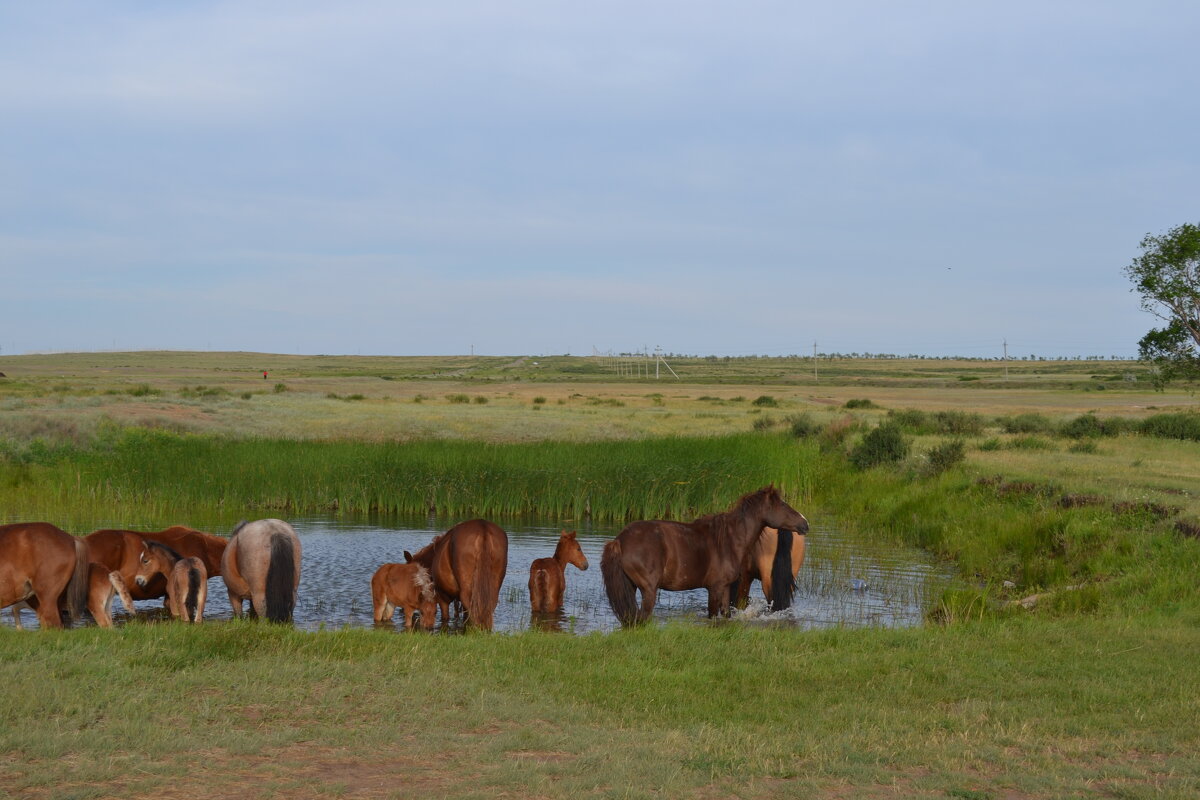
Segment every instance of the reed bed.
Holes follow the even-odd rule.
[[[726,508],[742,494],[772,482],[797,503],[811,491],[806,446],[786,436],[746,434],[711,438],[668,438],[656,440],[503,444],[448,441],[423,441],[398,443],[297,441],[276,439],[241,440],[131,428],[117,432],[89,446],[50,449],[23,463],[0,463],[0,500],[9,515],[56,509],[122,509],[124,513],[152,517],[161,511],[176,517],[190,511],[273,514],[321,513],[470,516],[502,518],[530,517],[614,521],[638,518],[693,516]]]

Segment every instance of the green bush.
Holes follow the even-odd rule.
[[[822,431],[822,426],[818,423],[806,412],[802,412],[788,417],[786,421],[789,423],[792,435],[798,438],[804,439],[811,438],[818,435]]]
[[[755,419],[753,426],[754,431],[764,431],[769,430],[776,426],[777,421],[774,417],[766,416]]]
[[[1005,433],[1014,434],[1049,433],[1055,429],[1052,421],[1043,415],[1034,413],[1025,413],[1018,415],[998,418],[997,422]]]
[[[273,388],[274,393],[283,393],[288,391],[288,387],[284,383],[280,382],[275,384]]]
[[[471,399],[469,395],[462,393],[457,393],[453,394],[449,394],[445,396],[447,401],[452,404],[466,404],[470,403]]]
[[[928,467],[931,474],[939,474],[965,461],[966,453],[965,442],[961,439],[954,439],[936,446],[928,452]]]
[[[888,412],[888,418],[891,423],[901,428],[914,433],[928,433],[933,432],[928,413],[915,409],[902,409],[898,410],[894,409]]]
[[[489,398],[485,396],[474,396],[473,403],[481,405],[489,403]]]
[[[869,409],[878,407],[873,401],[867,398],[853,398],[848,400],[844,403],[843,408],[850,409]]]
[[[1007,449],[1022,450],[1051,450],[1055,449],[1055,445],[1047,439],[1037,436],[1027,435],[1013,438],[1006,445]]]
[[[850,461],[857,469],[866,469],[883,464],[902,461],[908,457],[911,447],[909,440],[904,437],[901,427],[893,423],[884,423],[868,432],[849,454]]]
[[[1061,435],[1074,439],[1093,438],[1104,436],[1115,436],[1124,431],[1134,429],[1134,423],[1120,418],[1113,418],[1101,419],[1092,414],[1084,414],[1063,424],[1059,430]]]
[[[752,405],[759,407],[778,407],[779,403],[777,399],[769,395],[762,395],[752,401]]]
[[[1196,441],[1200,441],[1200,414],[1192,413],[1176,413],[1172,414],[1159,414],[1143,419],[1137,427],[1138,432],[1143,435],[1162,438],[1169,438]]]

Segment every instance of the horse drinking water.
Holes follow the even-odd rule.
[[[429,630],[433,629],[436,612],[436,594],[433,582],[427,569],[416,563],[389,563],[381,566],[373,576],[371,581],[374,623],[380,624],[391,619],[396,608],[401,608],[406,630],[415,631],[415,617],[419,613],[422,629]]]
[[[765,526],[798,533],[807,533],[808,523],[804,516],[786,503],[773,485],[741,497],[727,512],[702,517],[690,523],[657,520],[633,522],[604,547],[601,566],[607,596],[614,613],[624,626],[643,622],[651,616],[659,588],[670,591],[704,588],[708,590],[708,617],[729,613],[732,583],[740,577],[748,550]],[[641,591],[640,609],[637,600],[636,591]],[[778,607],[783,607],[785,600],[781,594]],[[775,584],[781,592],[784,582]]]
[[[444,534],[437,535],[432,542],[414,555],[405,550],[406,561],[418,563],[428,570],[434,583],[437,603],[441,611],[444,625],[448,619],[449,603],[460,599],[466,612],[468,626],[492,631],[494,611],[499,601],[500,588],[507,570],[508,537],[504,530],[490,521],[477,519],[457,524]]]
[[[301,571],[301,542],[292,526],[279,519],[266,519],[237,525],[222,555],[222,576],[226,585],[234,615],[238,617],[242,615],[244,601],[250,600],[254,614],[274,622],[286,622],[291,620],[295,606]]]
[[[588,570],[589,563],[577,540],[577,533],[573,531],[562,531],[552,557],[535,559],[531,564],[528,585],[532,610],[536,614],[547,614],[559,611],[562,607],[565,588],[565,568],[569,563],[581,570]]]

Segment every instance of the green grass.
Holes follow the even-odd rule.
[[[520,444],[432,441],[396,443],[241,440],[136,429],[112,429],[92,446],[32,446],[0,464],[0,503],[8,514],[29,517],[56,508],[89,505],[152,517],[156,512],[234,509],[233,513],[377,513],[411,515],[433,512],[459,518],[473,516],[616,520],[664,517],[691,517],[728,507],[739,496],[774,481],[789,497],[808,495],[807,461],[792,437],[751,435],[606,442],[539,442]]]
[[[311,634],[239,621],[194,627],[164,624],[28,634],[0,630],[0,674],[8,699],[0,708],[0,789],[16,796],[76,797],[150,794],[265,797],[282,791],[317,797],[349,790],[363,776],[380,776],[399,797],[433,789],[451,796],[643,797],[660,796],[855,796],[891,788],[904,797],[1086,797],[1098,790],[1125,797],[1189,797],[1200,791],[1199,687],[1193,665],[1200,627],[1146,619],[1023,620],[909,630],[836,630],[803,634],[731,625],[645,629],[604,636],[419,636],[357,630]]]

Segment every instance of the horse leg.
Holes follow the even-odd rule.
[[[721,585],[714,587],[708,587],[708,617],[712,618],[720,616],[729,616],[730,610],[729,597],[730,599],[729,585]]]
[[[636,622],[640,623],[649,619],[651,615],[657,599],[657,591],[658,587],[655,585],[638,585],[638,588],[641,593],[641,603]]]
[[[232,589],[228,589],[229,602],[235,618],[239,618],[242,617],[244,609],[243,602],[244,598],[237,592]]]
[[[11,607],[14,619],[15,628],[18,630],[24,630],[21,618],[20,611],[23,609],[34,610],[27,602],[19,601]]]

